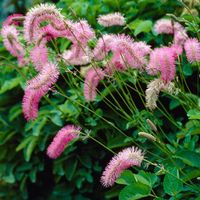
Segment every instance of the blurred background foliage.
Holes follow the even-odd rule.
[[[7,52],[0,41],[0,149],[0,199],[17,200],[25,199],[36,200],[56,199],[63,200],[91,200],[118,199],[119,192],[121,200],[126,199],[122,195],[129,193],[130,187],[120,194],[123,184],[107,190],[102,187],[99,181],[102,171],[112,155],[92,140],[83,140],[70,145],[58,160],[52,161],[46,155],[46,149],[56,132],[66,124],[72,123],[80,125],[92,133],[89,133],[110,148],[117,151],[126,146],[131,146],[131,138],[125,138],[114,127],[118,127],[137,142],[153,153],[163,156],[159,151],[143,138],[138,138],[137,133],[140,128],[136,121],[141,118],[145,127],[150,130],[145,120],[149,118],[157,124],[162,126],[168,135],[167,148],[171,151],[177,153],[175,174],[187,165],[186,174],[184,180],[188,181],[199,176],[200,158],[194,151],[200,152],[200,148],[198,147],[200,126],[198,113],[195,109],[185,113],[177,100],[163,95],[162,100],[182,131],[178,132],[178,128],[167,120],[160,111],[150,112],[144,109],[139,101],[139,97],[135,94],[133,95],[140,112],[133,117],[133,121],[128,122],[116,116],[110,108],[99,98],[97,102],[89,104],[84,101],[83,92],[83,83],[76,81],[73,75],[69,73],[65,75],[70,85],[64,83],[63,76],[59,79],[58,84],[66,94],[67,99],[51,91],[41,102],[39,116],[36,120],[27,123],[22,114],[21,102],[23,95],[23,89],[27,80],[33,76],[34,71],[29,69],[18,69],[16,60]],[[29,8],[39,3],[46,2],[56,3],[57,7],[62,9],[62,13],[71,19],[86,18],[95,29],[98,36],[105,32],[119,33],[123,32],[132,36],[137,40],[143,40],[154,47],[168,43],[169,39],[162,36],[156,36],[152,31],[153,22],[169,13],[179,16],[183,13],[183,7],[177,0],[101,0],[77,0],[44,1],[36,0],[1,0],[0,5],[1,11],[0,18],[1,22],[9,15],[13,13],[26,13]],[[144,182],[157,191],[158,199],[168,199],[176,193],[176,199],[187,199],[188,193],[193,200],[198,196],[193,188],[185,187],[172,176],[158,176],[159,172],[150,167],[151,174],[141,171],[136,175],[139,180],[139,186],[130,191],[141,190],[140,186],[145,190]],[[106,29],[98,25],[96,19],[98,15],[116,11],[123,13],[127,20],[127,28],[110,28]],[[194,68],[185,63],[183,70],[187,80],[193,80],[193,76],[196,72]],[[127,186],[132,181],[130,171],[126,171],[121,178],[121,183],[126,179]],[[165,163],[169,170],[175,167],[167,157]],[[59,40],[60,49],[65,49],[68,44]],[[156,157],[149,157],[150,162],[160,162]],[[195,83],[190,83],[191,90],[195,90]],[[103,122],[102,117],[112,122],[111,124]],[[190,19],[187,13],[181,16]],[[191,96],[196,101],[200,100],[195,96]],[[199,6],[197,4],[196,8],[198,13]],[[176,185],[169,185],[172,181]],[[164,192],[162,187],[164,183]],[[111,90],[113,86],[109,86]]]

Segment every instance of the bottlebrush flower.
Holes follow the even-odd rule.
[[[150,109],[151,110],[155,109],[157,107],[157,103],[156,103],[158,99],[158,96],[161,91],[164,91],[170,94],[174,94],[177,95],[179,91],[180,90],[176,88],[173,82],[166,82],[168,83],[163,82],[163,80],[159,78],[152,80],[147,86],[146,93],[145,99],[146,97],[146,107]]]
[[[58,69],[56,65],[52,63],[47,63],[36,77],[29,81],[28,82],[23,99],[23,105],[22,103],[23,111],[24,115],[27,120],[33,120],[36,118],[37,118],[38,113],[38,109],[40,100],[49,90],[52,85],[57,81],[59,74],[59,73]]]
[[[91,50],[87,47],[84,48],[84,49],[78,45],[77,44],[73,44],[70,50],[68,50],[64,51],[62,56],[65,62],[70,65],[85,65],[91,62],[92,55],[91,54]]]
[[[148,74],[155,75],[158,71],[162,74],[161,75],[162,80],[166,82],[166,83],[174,79],[175,75],[176,68],[175,63],[175,57],[176,59],[175,53],[173,49],[169,47],[161,47],[163,48],[158,48],[151,52],[150,56],[150,60],[148,65],[146,69]]]
[[[78,137],[80,133],[81,128],[77,126],[72,125],[68,125],[64,127],[56,134],[56,135],[51,143],[48,147],[47,152],[47,154],[50,158],[55,159],[60,156],[62,152],[63,152],[65,148],[68,144],[68,143]]]
[[[154,29],[157,34],[164,34],[162,33],[169,34],[173,34],[174,32],[173,24],[172,20],[166,19],[161,19],[157,21],[154,26]]]
[[[93,30],[86,20],[81,20],[73,24],[71,24],[70,30],[72,35],[67,38],[73,42],[73,44],[80,44],[84,47],[86,44],[87,46],[88,41],[94,38],[95,34]]]
[[[16,18],[23,17],[23,15],[21,14],[13,14],[9,16],[8,16],[6,20],[3,22],[3,26],[16,25],[16,26],[20,25],[20,22],[18,21],[13,20]]]
[[[83,65],[87,64],[92,61],[91,60],[92,56],[90,48],[88,46],[88,41],[93,38],[95,37],[94,32],[88,23],[84,20],[80,20],[80,21],[71,25],[70,32],[71,35],[66,36],[72,43],[71,49],[64,51],[63,55],[63,59],[67,62],[66,63],[73,65]]]
[[[93,52],[94,52],[94,58],[97,60],[104,59],[110,50],[113,54],[113,55],[111,59],[108,63],[105,71],[109,73],[110,74],[116,70],[120,70],[121,71],[127,69],[128,67],[139,68],[143,68],[146,63],[146,59],[145,57],[149,51],[150,51],[149,46],[142,42],[138,43],[137,42],[133,42],[132,38],[123,34],[119,35],[104,35],[97,43],[97,45]]]
[[[150,46],[148,45],[144,42],[134,42],[133,45],[133,47],[135,51],[140,53],[141,56],[146,56],[147,55],[152,51]]]
[[[34,7],[28,12],[25,18],[24,25],[24,36],[27,41],[31,43],[37,40],[38,36],[41,35],[42,31],[41,30],[40,24],[45,21],[50,23],[56,26],[57,28],[62,30],[65,29],[64,18],[62,14],[61,15],[60,10],[57,9],[54,4],[49,4],[45,3],[47,4],[41,4]]]
[[[41,98],[44,94],[39,91],[30,89],[26,89],[24,95],[22,103],[23,112],[24,116],[25,117],[27,121],[31,120],[35,120],[33,119],[37,118],[38,114],[38,109],[39,103]]]
[[[157,79],[155,79],[148,84],[147,87],[145,94],[146,93],[145,99],[146,97],[146,107],[150,109],[151,110],[155,109],[157,107],[157,103],[156,103],[158,99],[158,96],[160,92],[164,86],[163,80],[159,78]]]
[[[92,68],[88,70],[85,78],[84,87],[84,96],[87,102],[88,101],[93,101],[95,99],[96,95],[96,90],[100,80],[102,80],[104,78],[104,74],[102,70],[97,68]]]
[[[115,35],[113,34],[105,34],[100,38],[99,38],[95,47],[93,51],[94,59],[98,61],[103,60],[107,55],[111,48],[110,49],[111,42],[115,39]]]
[[[143,68],[146,63],[145,55],[148,47],[146,45],[145,48],[147,49],[143,49],[144,45],[144,43],[134,43],[132,38],[123,34],[115,37],[115,38],[111,43],[111,50],[113,53],[113,62],[120,62],[123,64],[123,68],[125,69],[130,66],[130,67],[137,68]]]
[[[17,30],[13,25],[9,26],[5,25],[7,26],[3,26],[1,33],[2,37],[3,37],[3,41],[4,45],[6,48],[13,56],[18,58],[18,62],[19,66],[22,66],[26,64],[26,61],[24,59],[25,52],[23,47],[19,40],[18,41],[18,36],[19,34]]]
[[[31,80],[29,80],[27,85],[27,89],[33,89],[39,91],[40,91],[45,94],[49,90],[52,85],[56,83],[57,80],[59,75],[59,71],[57,65],[52,63],[46,63],[40,72],[36,77]]]
[[[185,29],[183,28],[181,28],[181,30],[180,28],[178,32],[177,30],[174,34],[174,42],[173,40],[174,44],[179,45],[184,45],[185,42],[188,38],[188,36]]]
[[[30,55],[30,57],[33,63],[35,68],[37,71],[41,71],[43,67],[48,61],[48,50],[46,46],[42,45],[37,46],[37,45],[31,50]]]
[[[172,21],[174,20],[168,19],[161,19],[157,21],[154,26],[154,29],[157,34],[174,34],[176,32],[183,31],[184,29],[182,25],[177,22]]]
[[[163,34],[161,33],[169,34],[173,34],[174,36],[173,43],[177,45],[183,45],[186,40],[188,37],[186,31],[182,25],[177,22],[175,22],[169,19],[161,19],[157,21],[154,27],[155,32],[158,34]]]
[[[182,54],[183,50],[183,47],[180,45],[174,44],[173,43],[170,47],[174,53],[175,58],[179,58],[177,57]]]
[[[136,166],[140,166],[144,158],[143,152],[139,149],[135,147],[130,147],[123,150],[113,157],[105,169],[101,178],[101,181],[102,185],[106,187],[113,186],[116,180],[120,175],[123,171],[131,167]]]
[[[103,26],[105,27],[114,26],[121,26],[125,25],[126,21],[125,23],[125,19],[124,16],[120,13],[112,13],[110,14],[104,15],[100,15],[98,18],[98,23]]]
[[[186,52],[186,56],[188,61],[192,63],[193,62],[200,61],[200,42],[195,38],[190,38],[185,42],[184,47],[184,48]]]

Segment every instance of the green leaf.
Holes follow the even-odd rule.
[[[63,126],[63,123],[61,118],[59,114],[55,114],[52,118],[51,116],[51,121],[58,126],[61,126],[59,127]]]
[[[39,136],[42,129],[45,125],[47,121],[47,118],[46,117],[42,118],[42,119],[37,121],[35,125],[33,126],[32,133],[34,136]]]
[[[200,167],[200,153],[197,153],[193,151],[185,150],[183,150],[177,153],[177,154],[172,157],[177,158],[181,159],[185,164],[186,164],[193,167]]]
[[[23,139],[20,144],[16,147],[16,150],[17,152],[25,148],[30,141],[32,140],[33,136],[29,136],[29,137]]]
[[[192,109],[188,111],[187,115],[189,119],[199,119],[200,121],[200,111],[196,109]]]
[[[134,34],[136,36],[141,33],[146,32],[146,33],[151,31],[153,23],[151,22],[153,21],[148,20],[144,20],[146,21],[143,21],[140,23],[138,25],[135,29]]]
[[[147,183],[147,185],[149,185],[150,187],[154,187],[153,186],[156,182],[158,179],[156,175],[152,173],[146,172],[142,170],[137,174],[143,177],[145,180],[146,178]],[[146,183],[141,181],[142,183],[146,184]]]
[[[5,81],[0,90],[0,94],[1,94],[16,87],[20,83],[21,79],[20,77],[15,77],[17,78],[13,78]]]
[[[0,145],[6,144],[5,143],[9,140],[13,138],[11,137],[17,133],[14,131],[10,132],[3,132],[1,133],[0,131]]]
[[[196,178],[200,176],[200,170],[198,169],[193,169],[195,170],[191,170],[188,172],[187,173],[183,178],[184,181],[188,181],[194,178]]]
[[[180,102],[178,100],[172,99],[170,102],[169,108],[171,109],[169,110],[172,110],[178,107],[179,105],[180,107]]]
[[[184,64],[183,67],[183,74],[186,76],[191,76],[193,72],[191,66],[191,64]]]
[[[165,175],[163,184],[165,193],[170,194],[168,195],[174,196],[180,192],[183,188],[183,186],[182,182],[178,179],[177,175],[179,174],[175,173],[179,171],[176,170],[170,170],[171,175],[170,173],[169,175],[169,173]]]
[[[65,168],[65,175],[67,179],[67,180],[71,181],[74,174],[76,170],[78,162],[77,159],[70,159],[67,163],[66,167]]]
[[[128,25],[128,26],[131,30],[135,30],[142,21],[143,20],[137,19],[135,20]]]
[[[127,186],[123,189],[121,191],[119,195],[119,200],[132,200],[141,199],[141,198],[149,196],[150,192],[151,192],[151,188],[149,186],[138,182],[139,183],[134,183],[128,186]]]
[[[129,185],[135,182],[135,178],[133,172],[132,172],[129,170],[125,170],[121,175],[116,181],[116,183],[125,185]]]
[[[36,146],[38,141],[38,137],[36,137],[34,136],[30,142],[28,144],[24,152],[24,156],[26,161],[29,162],[33,151],[35,147]]]
[[[92,162],[91,157],[87,156],[89,155],[84,154],[80,156],[79,157],[80,161],[85,167],[90,168],[92,167]]]
[[[21,104],[18,104],[14,106],[9,110],[9,116],[8,114],[9,120],[11,122],[22,113],[22,108]]]

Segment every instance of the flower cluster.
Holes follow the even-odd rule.
[[[107,77],[114,76],[117,71],[124,72],[130,68],[139,71],[141,74],[145,72],[152,76],[157,76],[147,85],[146,94],[146,107],[152,110],[156,108],[158,96],[161,91],[171,94],[177,94],[178,92],[173,81],[176,75],[176,63],[180,55],[185,51],[187,59],[191,63],[200,61],[200,42],[195,38],[189,38],[185,29],[180,23],[167,19],[158,20],[153,28],[157,34],[170,34],[174,37],[171,45],[153,49],[144,42],[135,40],[129,36],[124,34],[103,34],[100,38],[96,38],[95,32],[86,20],[80,20],[76,22],[66,19],[54,5],[50,4],[41,4],[31,9],[25,16],[18,14],[8,17],[4,23],[1,33],[5,47],[12,55],[18,59],[19,67],[28,64],[24,54],[29,54],[30,60],[38,73],[35,77],[28,81],[25,89],[22,106],[24,115],[27,120],[32,120],[37,119],[40,100],[58,80],[60,72],[57,62],[61,59],[67,64],[78,66],[87,65],[87,71],[82,70],[85,78],[83,92],[86,102],[94,101],[97,94],[97,88],[100,82]],[[106,187],[112,186],[116,180],[125,169],[134,166],[140,166],[144,158],[143,152],[135,147],[131,147],[125,149],[114,156],[105,169],[101,178],[102,184]],[[60,130],[54,138],[47,150],[47,154],[50,158],[55,159],[61,155],[68,143],[79,137],[81,129],[79,126],[67,125]],[[59,37],[67,38],[71,42],[71,46],[63,51],[58,57],[52,58],[49,54],[51,51],[48,46],[48,42]],[[123,15],[119,13],[112,13],[107,15],[102,15],[98,17],[98,23],[103,26],[107,27],[112,26],[122,26],[126,23]],[[21,25],[24,19],[24,36],[26,44],[31,46],[30,52],[26,51],[19,38],[20,31],[15,27]],[[145,132],[140,132],[139,135],[157,141],[152,136]],[[88,43],[95,38],[96,45],[93,50]]]

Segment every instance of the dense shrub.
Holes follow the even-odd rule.
[[[198,1],[176,1],[148,0],[126,1],[122,0],[84,1],[61,0],[56,4],[56,8],[62,8],[61,12],[65,19],[72,20],[72,31],[62,32],[58,14],[54,20],[51,28],[44,28],[52,19],[51,15],[46,23],[42,22],[42,27],[33,30],[32,38],[26,31],[34,27],[27,24],[30,4],[26,4],[28,13],[25,19],[25,26],[16,26],[9,32],[10,24],[4,24],[1,33],[0,63],[1,69],[0,86],[0,147],[1,151],[0,160],[0,198],[5,199],[98,199],[118,199],[122,200],[135,199],[199,199],[200,153],[199,143],[200,119],[199,79],[200,59],[200,46],[199,39],[200,20],[198,16],[200,5]],[[60,130],[59,135],[68,134],[72,127],[65,129],[61,129],[68,124],[73,124],[81,127],[76,136],[70,136],[65,143],[71,142],[59,157],[60,152],[48,152],[49,156],[58,159],[52,160],[47,155],[47,149],[56,134]],[[97,16],[119,11],[125,18],[126,22],[124,26],[104,27],[97,23]],[[123,172],[119,178],[111,183],[112,187],[107,189],[101,185],[108,186],[101,177],[107,164],[115,154],[122,151],[110,165],[116,169],[120,166]],[[137,152],[142,162],[128,163],[126,156],[130,152],[126,149],[133,146],[137,147],[131,153]],[[63,143],[58,141],[49,151],[60,150]],[[106,57],[100,53],[104,44],[108,50]],[[167,18],[167,21],[162,21],[155,23],[159,18]],[[38,116],[37,115],[37,102],[40,102]],[[109,39],[106,34],[116,34]],[[26,15],[25,7],[20,10]],[[84,57],[89,51],[88,60]],[[87,37],[81,37],[83,32]],[[48,58],[45,56],[48,48]],[[71,52],[64,51],[72,48]],[[80,19],[87,19],[80,23]],[[14,48],[15,41],[18,46]],[[127,167],[135,165],[124,171]],[[26,33],[24,37],[23,29]],[[142,41],[146,43],[136,43]],[[54,28],[60,25],[56,30]]]

